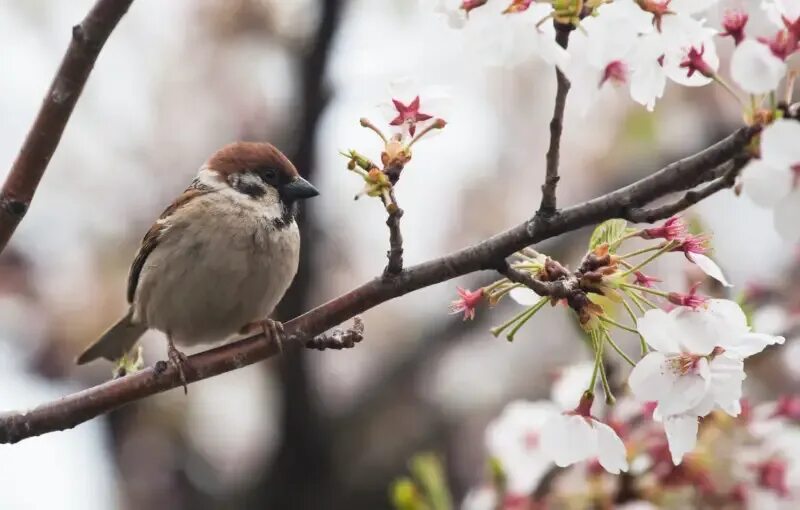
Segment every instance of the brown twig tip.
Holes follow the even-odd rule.
[[[553,116],[550,123],[550,139],[549,146],[546,156],[546,170],[545,181],[541,188],[542,196],[539,213],[544,216],[550,216],[556,212],[557,206],[556,188],[560,179],[559,174],[560,146],[563,129],[563,120],[566,103],[566,98],[570,88],[570,82],[562,71],[556,67],[557,88]],[[564,28],[561,24],[556,24],[556,42],[563,48],[567,47],[571,28]]]
[[[35,119],[0,191],[0,252],[4,248],[21,220],[56,149],[74,108],[99,54],[109,36],[134,0],[98,0],[81,23],[73,27],[71,41]]]
[[[313,338],[306,343],[306,347],[312,349],[321,350],[332,349],[339,350],[353,347],[363,339],[365,329],[363,321],[360,316],[353,317],[353,326],[345,330],[338,328],[334,329],[330,334],[324,334]]]

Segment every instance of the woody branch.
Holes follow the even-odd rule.
[[[705,150],[669,165],[645,178],[609,193],[547,215],[537,214],[531,219],[481,242],[448,255],[404,269],[392,278],[378,277],[284,324],[288,342],[311,348],[320,348],[313,338],[329,329],[387,301],[411,292],[473,272],[502,268],[506,257],[527,246],[568,232],[613,218],[622,218],[637,222],[645,206],[672,193],[683,192],[702,186],[716,186],[720,166],[740,157],[757,128],[745,127]],[[12,443],[27,438],[70,428],[126,404],[182,385],[179,376],[173,367],[162,370],[148,368],[42,405],[29,411],[13,411],[0,415],[0,443]],[[190,357],[186,376],[189,383],[235,370],[278,354],[277,347],[259,334],[240,341],[209,350]],[[650,222],[672,215],[673,209],[655,208],[647,213]]]
[[[70,117],[104,44],[134,0],[98,0],[80,24],[74,26],[70,43],[34,121],[0,191],[0,251],[3,250],[28,209],[41,179],[59,143]]]

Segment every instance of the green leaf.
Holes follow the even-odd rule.
[[[612,219],[604,222],[597,226],[590,239],[589,250],[593,250],[600,245],[606,243],[608,244],[610,252],[614,253],[621,243],[624,236],[630,231],[627,227],[627,221],[622,219]]]
[[[410,478],[404,477],[394,481],[390,490],[392,502],[396,510],[427,510],[428,506],[423,501],[419,491],[412,480]]]
[[[415,455],[411,460],[410,465],[410,470],[414,477],[421,485],[432,510],[453,510],[452,498],[447,484],[443,465],[440,459],[436,454],[429,453]]]

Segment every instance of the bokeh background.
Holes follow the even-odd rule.
[[[533,58],[511,66],[486,61],[470,39],[412,0],[137,0],[105,46],[28,214],[0,261],[0,410],[26,408],[108,379],[112,367],[104,363],[76,368],[72,358],[124,311],[127,270],[145,230],[217,147],[237,139],[268,140],[283,149],[323,194],[304,209],[302,267],[277,316],[287,319],[381,273],[388,244],[384,213],[378,200],[352,200],[361,185],[336,152],[353,147],[375,158],[381,149],[374,135],[359,126],[358,117],[375,114],[377,104],[389,99],[389,83],[409,76],[422,86],[445,86],[451,95],[446,130],[418,145],[396,193],[402,206],[406,263],[416,263],[480,240],[529,217],[538,205],[555,81],[551,70]],[[510,343],[489,336],[488,328],[512,316],[514,305],[508,302],[468,323],[446,313],[456,285],[474,288],[493,277],[487,273],[435,286],[387,303],[365,314],[367,337],[356,349],[328,353],[289,350],[285,356],[191,385],[188,396],[178,389],[141,401],[71,430],[0,447],[0,509],[234,509],[239,508],[388,509],[388,487],[417,450],[441,452],[457,498],[484,476],[483,428],[508,400],[543,397],[559,367],[588,357],[567,315],[546,309]],[[631,101],[624,92],[604,94],[585,118],[567,108],[560,203],[571,204],[631,181],[721,138],[740,123],[737,106],[718,90],[670,87],[653,115]],[[0,0],[0,178],[10,167],[70,38],[70,28],[90,9],[91,0]],[[739,291],[792,282],[786,275],[797,254],[773,232],[770,214],[725,190],[689,213],[714,234],[715,257]],[[769,399],[800,386],[800,351],[791,343],[752,362],[746,392]],[[544,242],[542,250],[573,265],[585,248],[588,231]],[[798,309],[791,287],[774,299],[763,325],[787,329],[786,310]],[[678,259],[660,266],[659,274],[676,288],[700,278]],[[144,339],[146,363],[165,358],[164,338],[153,332]]]

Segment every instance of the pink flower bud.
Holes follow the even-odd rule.
[[[639,271],[634,272],[635,277],[634,284],[649,288],[653,287],[653,284],[663,281],[657,278],[649,276]]]
[[[606,65],[601,79],[599,85],[600,88],[608,81],[615,85],[623,85],[627,83],[629,71],[627,64],[620,60],[614,60]]]
[[[669,241],[675,240],[684,236],[687,232],[687,227],[679,216],[673,216],[666,220],[662,226],[643,229],[639,234],[639,236],[645,239],[657,239],[662,238]]]
[[[464,313],[463,320],[470,320],[474,319],[477,307],[482,301],[484,296],[484,292],[482,288],[475,291],[472,291],[458,287],[457,291],[460,298],[452,302],[450,306],[451,314]]]
[[[680,67],[687,69],[687,77],[691,77],[696,72],[708,78],[714,78],[716,74],[712,67],[704,60],[703,56],[705,52],[705,48],[702,44],[699,50],[692,46],[680,64]]]
[[[486,4],[488,0],[463,0],[460,8],[468,14],[472,10]]]
[[[778,398],[776,404],[776,408],[772,415],[774,417],[780,417],[787,418],[794,421],[800,421],[800,396],[792,395],[785,395]]]
[[[533,0],[512,0],[511,4],[503,11],[503,14],[508,14],[522,12],[527,10],[533,2]]]
[[[772,38],[760,37],[757,40],[762,43],[767,45],[772,53],[777,57],[783,60],[785,60],[798,49],[800,42],[800,37],[787,30],[779,30]]]
[[[670,292],[667,298],[669,302],[678,306],[684,306],[696,310],[707,305],[708,301],[708,298],[702,295],[697,294],[697,290],[699,283],[693,285],[688,294],[684,293]]]
[[[785,460],[776,458],[765,461],[754,466],[757,474],[757,483],[760,487],[771,490],[781,497],[785,497],[789,495],[789,490],[787,482],[787,465]]]
[[[745,37],[745,32],[744,30],[749,18],[748,14],[741,10],[729,10],[725,12],[722,23],[722,25],[725,31],[719,35],[726,36],[730,36],[733,38],[736,45],[737,45],[743,41]]]

